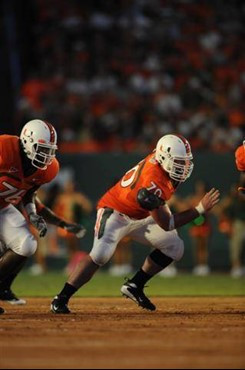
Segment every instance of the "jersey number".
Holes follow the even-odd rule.
[[[142,170],[145,163],[144,159],[143,161],[139,162],[139,164],[134,167],[127,172],[126,173],[122,179],[121,182],[121,186],[125,188],[126,187],[131,186],[131,188],[132,190],[135,186],[140,176]],[[152,181],[151,182],[151,186],[147,187],[147,190],[151,191],[160,198],[162,195],[162,190],[158,188],[156,184]]]
[[[139,162],[138,165],[137,165],[128,171],[124,176],[121,181],[121,185],[123,188],[127,187],[131,185],[132,190],[135,186],[139,178],[141,171],[142,170],[145,163],[144,159],[143,161]]]
[[[0,192],[0,197],[4,199],[5,202],[13,203],[15,204],[19,203],[23,196],[23,194],[27,191],[25,190],[19,190],[15,187],[8,183],[4,181],[3,182],[2,184],[8,189]]]
[[[151,182],[151,186],[147,187],[147,190],[151,191],[156,195],[159,197],[163,196],[162,195],[162,190],[158,188],[156,184],[152,181]]]

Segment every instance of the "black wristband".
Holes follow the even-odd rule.
[[[59,224],[56,226],[63,228],[66,226],[66,222],[64,220],[60,220]]]

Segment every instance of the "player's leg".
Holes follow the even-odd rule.
[[[129,222],[123,216],[109,208],[99,209],[95,226],[95,233],[93,247],[89,255],[79,263],[68,279],[68,280],[61,291],[54,299],[51,304],[51,312],[59,314],[68,314],[70,311],[67,305],[71,297],[78,289],[89,281],[98,269],[109,261],[113,254],[119,241],[127,234],[129,227]]]
[[[113,276],[124,276],[132,271],[133,267],[132,266],[132,257],[131,244],[131,240],[130,238],[126,236],[118,243],[116,250],[113,256],[111,261],[112,263],[109,269],[109,273]]]
[[[144,293],[144,287],[147,282],[154,276],[161,271],[170,264],[173,260],[172,258],[167,256],[159,250],[155,249],[149,256],[147,256],[142,267],[136,272],[136,274],[121,287],[121,291],[123,295],[133,300],[138,303],[141,307],[151,311],[154,311],[156,308],[154,304],[148,299]]]
[[[0,258],[6,251],[6,247],[0,240]],[[4,313],[4,310],[1,306],[0,309],[0,315]]]
[[[194,244],[195,248],[195,259],[196,263],[193,269],[193,274],[197,276],[205,276],[209,274],[210,270],[208,264],[208,248],[209,236],[207,235],[201,234],[193,237]]]
[[[28,257],[35,253],[37,245],[36,240],[30,232],[25,219],[19,211],[12,206],[10,206],[0,211],[0,236],[7,248],[0,258],[0,300],[6,301],[12,304],[26,304],[24,300],[17,298],[15,294],[11,291],[11,286],[14,280],[23,267]]]
[[[11,250],[7,250],[4,255],[0,259],[0,300],[6,301],[14,305],[21,305],[26,303],[26,301],[17,297],[13,292],[11,288],[12,284],[20,271],[21,271],[26,261],[26,257],[20,256]]]
[[[231,271],[231,275],[233,278],[237,278],[242,277],[243,273],[242,262],[242,251],[244,239],[244,221],[242,220],[237,219],[233,221],[232,228],[232,234],[230,240],[230,249]]]
[[[135,230],[130,234],[133,239],[145,244],[151,245],[155,248],[146,258],[140,270],[129,280],[121,287],[122,294],[138,303],[142,307],[151,311],[155,310],[155,306],[145,295],[143,290],[146,283],[154,276],[165,268],[171,263],[180,259],[183,254],[183,242],[179,237],[176,230],[168,232],[165,231],[156,224],[153,219],[149,217],[144,222],[136,224]]]
[[[13,274],[9,274],[7,278],[5,278],[1,281],[0,282],[0,299],[3,298],[3,300],[7,300],[13,303],[14,304],[24,304],[25,302],[24,300],[20,299],[18,299],[11,289],[11,286],[16,277],[23,267],[24,263],[25,265],[25,258],[22,265],[21,262]],[[6,253],[8,249],[5,244],[1,241],[0,242],[0,259],[4,256],[5,259],[9,253],[10,252]]]

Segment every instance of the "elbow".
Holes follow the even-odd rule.
[[[164,223],[158,223],[159,226],[165,231],[170,231],[169,226],[168,224]]]
[[[172,231],[174,228],[175,230],[175,222],[174,215],[173,215],[170,213],[165,213],[160,210],[155,210],[151,212],[151,215],[157,224],[165,231]]]
[[[171,231],[175,229],[175,220],[173,215],[171,213],[171,215],[168,220],[169,221],[163,222],[161,222],[161,226],[160,224],[161,228],[162,228],[166,231]]]

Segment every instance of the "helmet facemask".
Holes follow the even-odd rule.
[[[32,165],[37,168],[45,171],[52,162],[54,160],[57,148],[57,135],[55,130],[53,126],[47,122],[40,120],[36,119],[28,122],[23,128],[20,137],[23,149],[26,155],[31,161]]]
[[[184,138],[177,135],[164,135],[158,142],[156,148],[156,159],[163,169],[168,173],[170,178],[176,181],[180,182],[184,182],[191,174],[194,166],[192,161],[193,157],[191,151],[188,141]]]
[[[55,145],[45,144],[41,143],[37,143],[32,146],[32,154],[30,159],[32,160],[32,165],[37,168],[44,170],[50,165],[55,157],[56,149],[57,151],[57,146]]]
[[[192,156],[187,159],[175,157],[171,157],[163,161],[163,166],[164,170],[168,172],[171,179],[172,179],[176,181],[182,182],[186,181],[187,178],[189,178],[193,170],[194,166],[192,160],[191,162]]]

